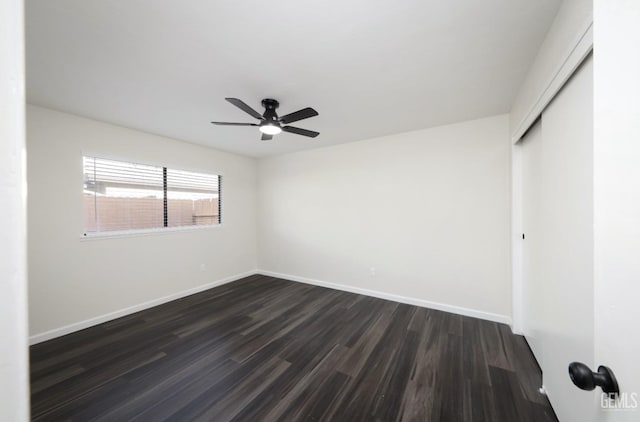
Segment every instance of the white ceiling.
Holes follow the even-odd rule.
[[[245,155],[258,157],[370,138],[508,112],[516,94],[558,8],[561,0],[322,0],[246,0],[242,1],[198,0],[183,2],[172,0],[26,0],[27,94],[31,103]],[[277,135],[272,141],[260,142],[258,128],[212,126],[210,120],[252,122],[252,118],[225,101],[224,97],[238,97],[262,113],[260,99],[270,97],[280,101],[280,115],[311,105],[321,115],[292,125],[322,132],[314,139],[288,134]]]

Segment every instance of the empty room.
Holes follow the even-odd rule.
[[[621,422],[640,420],[639,308],[640,192],[640,3],[628,0],[280,1],[155,1],[7,0],[0,7],[2,37],[0,193],[2,198],[0,421],[304,421]]]

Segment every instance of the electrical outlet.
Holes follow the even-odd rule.
[[[201,264],[200,265],[200,271],[203,272],[205,271],[206,267],[207,266],[203,263]]]
[[[375,267],[371,267],[370,270],[370,274],[371,276],[375,276],[376,274],[376,269]]]

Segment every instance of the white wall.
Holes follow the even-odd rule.
[[[29,420],[27,325],[26,232],[25,115],[24,108],[25,100],[24,79],[23,2],[19,0],[0,1],[0,116],[0,308],[0,421],[22,422]]]
[[[35,337],[40,340],[82,327],[81,321],[100,322],[103,315],[117,313],[124,309],[249,272],[256,268],[256,162],[251,159],[34,106],[27,106],[28,198],[28,235],[30,332],[35,335],[55,330],[49,335]],[[115,238],[83,239],[82,174],[82,153],[143,163],[167,165],[179,169],[217,173],[223,175],[223,223],[221,227],[149,235]]]
[[[337,284],[350,290],[375,292],[407,298],[430,305],[496,320],[509,321],[511,312],[509,241],[510,224],[509,203],[509,152],[508,115],[489,118],[259,160],[258,170],[259,190],[258,203],[259,214],[258,255],[259,268],[264,271]]]

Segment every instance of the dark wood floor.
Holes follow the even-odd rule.
[[[539,394],[540,372],[523,338],[512,334],[508,326],[453,314],[257,275],[31,347],[32,419],[37,420],[242,421],[330,421],[471,421],[540,422],[556,420],[545,397]]]

